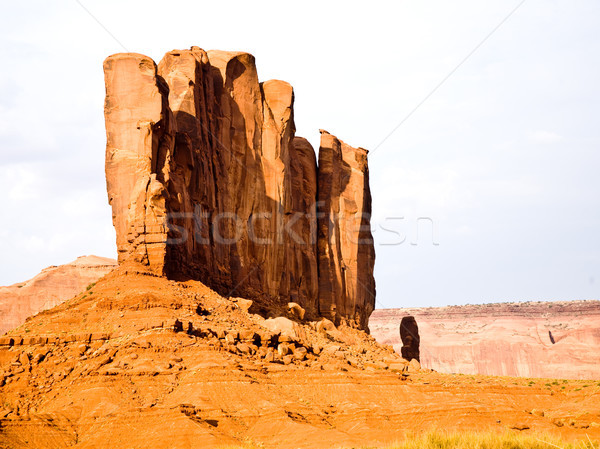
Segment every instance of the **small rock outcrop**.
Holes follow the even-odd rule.
[[[404,316],[401,321],[399,330],[402,343],[401,354],[404,359],[411,361],[414,359],[420,363],[420,354],[419,349],[420,343],[420,339],[417,322],[413,316]]]
[[[318,168],[314,149],[306,139],[295,137],[293,87],[281,80],[259,81],[253,55],[241,52],[210,51],[194,48],[168,52],[157,66],[148,56],[132,53],[112,55],[104,63],[106,90],[105,115],[107,135],[106,162],[107,189],[117,236],[119,263],[131,261],[147,265],[154,273],[176,279],[195,279],[204,282],[226,296],[242,296],[253,300],[267,312],[276,309],[286,310],[288,302],[295,302],[306,310],[307,317],[326,316],[335,322],[365,329],[375,301],[374,252],[369,223],[371,207],[366,150],[354,148],[323,131]]]

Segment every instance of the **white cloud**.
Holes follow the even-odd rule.
[[[37,177],[33,170],[23,166],[14,166],[4,167],[0,166],[0,188],[6,193],[6,198],[10,204],[22,204],[29,200],[32,200],[39,196],[40,186],[37,182]]]
[[[543,131],[538,131],[530,133],[529,138],[530,141],[537,144],[554,144],[562,141],[564,139],[560,135],[554,132],[549,131],[545,131],[541,130]]]

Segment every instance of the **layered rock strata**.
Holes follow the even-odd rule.
[[[295,136],[292,87],[282,80],[259,81],[253,56],[243,52],[205,51],[196,47],[167,53],[158,66],[147,56],[132,53],[112,55],[104,63],[106,90],[105,116],[107,132],[106,169],[108,195],[112,208],[120,262],[134,261],[149,266],[155,273],[177,279],[190,278],[203,281],[221,293],[255,299],[265,311],[286,307],[289,301],[298,302],[310,316],[324,315],[363,329],[374,306],[373,247],[369,226],[370,202],[366,150],[348,146],[325,132],[322,136],[320,163],[326,168],[318,168],[314,150],[308,141]],[[316,216],[330,217],[326,222]]]
[[[30,280],[12,285],[0,287],[0,335],[24,323],[26,319],[42,311],[56,306],[85,290],[88,286],[117,267],[117,262],[112,259],[94,256],[83,256],[70,263],[59,266],[53,266],[46,268]]]
[[[583,301],[506,303],[428,308],[394,309],[378,309],[370,316],[370,329],[374,337],[381,343],[392,344],[397,352],[404,354],[402,339],[398,332],[398,326],[402,319],[408,315],[413,316],[419,324],[420,360],[423,366],[440,372],[451,373],[553,378],[584,379],[600,379],[600,301]]]

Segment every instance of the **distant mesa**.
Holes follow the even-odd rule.
[[[444,373],[478,374],[504,376],[580,379],[600,379],[600,301],[507,303],[431,308],[380,309],[372,314],[369,325],[372,334],[381,344],[391,344],[406,359],[411,359],[409,337],[416,336],[420,343],[419,351],[420,361],[423,366]],[[412,320],[418,323],[418,330],[412,329]],[[401,325],[400,334],[397,327],[400,321]]]
[[[370,227],[371,200],[366,149],[352,147],[322,130],[318,164],[314,149],[306,139],[295,136],[293,88],[283,80],[259,81],[254,57],[246,52],[207,51],[194,47],[168,52],[157,66],[148,56],[131,53],[112,55],[104,63],[106,89],[105,116],[107,137],[106,158],[107,189],[116,231],[119,262],[142,264],[155,273],[174,279],[197,279],[223,294],[251,298],[265,312],[287,308],[288,302],[296,302],[305,309],[308,317],[324,317],[365,330],[375,303],[374,248]]]
[[[85,290],[86,287],[117,267],[117,262],[112,259],[95,256],[83,256],[70,263],[59,266],[53,266],[46,268],[33,278],[27,281],[4,287],[0,287],[0,335],[23,324],[27,318],[45,310],[56,306]]]

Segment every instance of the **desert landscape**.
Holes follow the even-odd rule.
[[[374,247],[370,221],[372,202],[366,149],[351,146],[322,129],[318,155],[308,141],[295,135],[294,92],[290,84],[277,80],[260,82],[253,55],[243,52],[209,51],[195,47],[167,52],[158,65],[148,56],[135,53],[118,53],[105,59],[106,183],[117,243],[118,261],[89,255],[69,264],[47,269],[31,280],[0,289],[2,317],[0,343],[0,448],[225,448],[313,448],[388,447],[412,440],[419,447],[460,447],[457,435],[496,444],[515,442],[512,447],[596,447],[600,434],[600,382],[598,374],[598,302],[504,304],[433,309],[375,310]],[[445,446],[434,445],[436,436],[427,432],[444,432]]]
[[[120,447],[267,447],[271,448],[324,447],[386,447],[416,432],[434,429],[518,434],[560,438],[566,442],[600,438],[599,382],[435,373],[402,359],[390,346],[381,345],[366,333],[343,325],[336,327],[328,320],[311,321],[299,319],[297,307],[274,319],[251,313],[252,301],[236,297],[224,298],[198,281],[175,282],[126,264],[111,272],[86,291],[59,306],[43,312],[0,338],[0,402],[0,447],[52,448],[57,447],[99,448]]]

